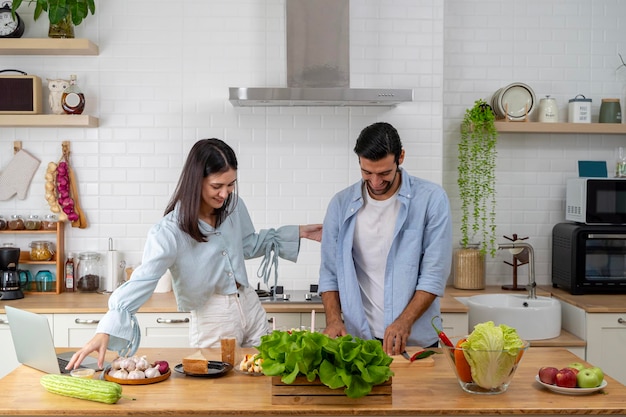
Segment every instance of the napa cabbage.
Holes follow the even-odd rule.
[[[502,385],[514,370],[518,355],[524,346],[524,341],[519,337],[515,328],[502,324],[496,326],[492,321],[477,324],[472,332],[461,345],[464,350],[464,355],[471,369],[472,379],[476,384],[485,389],[493,389]]]

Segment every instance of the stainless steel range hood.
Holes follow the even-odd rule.
[[[230,87],[229,92],[229,99],[234,106],[394,106],[400,103],[413,101],[413,89],[355,88],[350,88],[349,41],[349,0],[286,0],[287,82],[289,87]]]

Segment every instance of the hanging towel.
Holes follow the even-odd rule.
[[[11,199],[15,194],[21,201],[26,198],[27,192],[33,177],[37,169],[40,164],[39,160],[26,151],[22,149],[15,154],[13,158],[6,167],[0,174],[0,201]]]

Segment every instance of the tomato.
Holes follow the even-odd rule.
[[[467,339],[463,338],[457,342],[456,347],[454,351],[454,356],[457,373],[460,380],[467,383],[472,382],[471,369],[464,355],[463,350],[460,348],[461,344]]]

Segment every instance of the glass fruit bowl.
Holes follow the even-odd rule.
[[[443,353],[455,374],[459,384],[464,391],[474,394],[497,394],[504,393],[510,384],[524,353],[531,344],[524,339],[522,347],[505,350],[492,351],[486,350],[464,349],[458,346],[459,341],[464,340],[466,336],[449,338],[455,347],[443,346]]]

